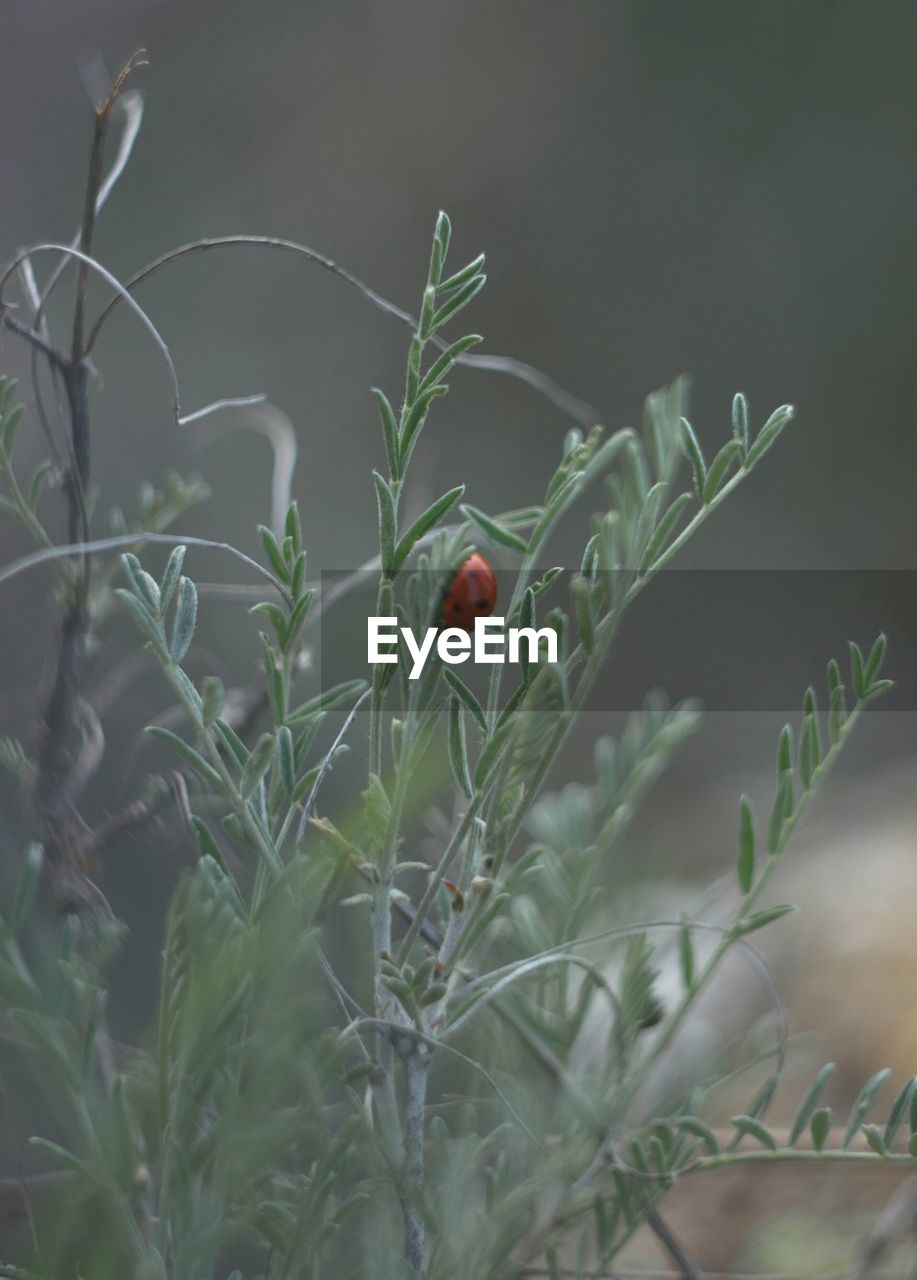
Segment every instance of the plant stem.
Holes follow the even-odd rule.
[[[421,1207],[424,1185],[425,1106],[429,1071],[429,1051],[425,1045],[418,1043],[412,1049],[405,1065],[405,1103],[404,1126],[405,1151],[403,1203],[405,1258],[418,1280],[422,1280],[426,1272],[426,1227]]]

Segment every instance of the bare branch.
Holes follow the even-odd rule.
[[[0,321],[8,329],[24,339],[34,348],[42,354],[46,356],[53,365],[60,370],[64,371],[69,368],[69,357],[40,333],[15,317],[8,311],[2,311],[0,315]]]
[[[169,347],[150,318],[116,277],[94,258],[69,246],[49,242],[34,246],[20,253],[7,267],[0,278],[0,314],[4,311],[6,305],[2,297],[3,290],[11,274],[16,271],[22,262],[36,253],[52,252],[66,255],[74,258],[99,275],[130,308],[139,319],[159,350],[167,369],[172,389],[173,411],[176,424],[180,426],[199,419],[218,409],[260,402],[265,397],[261,395],[217,401],[183,417],[177,373]],[[82,363],[75,365],[71,363],[68,370],[72,374],[74,368],[85,369]],[[88,344],[83,354],[88,356]]]
[[[229,543],[200,537],[160,533],[142,532],[47,548],[29,554],[0,569],[0,584],[40,564],[59,559],[74,557],[148,543],[198,546],[227,552],[247,565],[261,575],[285,598],[290,598],[286,587],[259,563]]]

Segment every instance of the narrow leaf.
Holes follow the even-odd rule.
[[[818,1110],[813,1114],[810,1126],[810,1132],[815,1150],[821,1152],[827,1139],[831,1125],[831,1109],[826,1107]]]
[[[891,1073],[888,1067],[877,1072],[867,1081],[852,1108],[842,1139],[842,1148],[847,1148],[859,1130],[868,1113]]]
[[[450,700],[449,731],[449,757],[453,775],[458,785],[465,795],[470,798],[473,792],[468,766],[463,709],[458,697],[454,696]]]
[[[485,714],[477,697],[449,667],[443,666],[442,672],[447,684],[469,713],[476,722],[483,733],[486,733],[487,726]]]
[[[693,428],[686,418],[680,418],[680,440],[682,448],[692,468],[696,493],[702,501],[707,475],[707,469],[702,450]]]
[[[436,525],[464,493],[465,485],[460,485],[449,491],[433,503],[412,524],[397,544],[394,554],[394,570],[400,569],[416,544],[426,533]]]
[[[767,926],[786,915],[794,912],[798,909],[793,904],[782,904],[761,911],[739,920],[736,926],[736,936],[743,936],[761,929]]]
[[[160,588],[161,609],[164,614],[168,608],[180,577],[187,549],[183,544],[175,547],[169,556],[162,576]]]
[[[195,631],[197,619],[197,591],[193,582],[183,575],[179,582],[176,609],[170,649],[172,660],[176,663],[180,663],[190,647]]]
[[[204,782],[214,789],[220,789],[223,784],[219,774],[194,748],[178,735],[166,728],[156,725],[147,726],[145,731],[167,745],[181,757]]]
[[[835,1064],[829,1063],[822,1067],[806,1091],[800,1103],[789,1130],[788,1139],[788,1146],[793,1147],[805,1131],[814,1114],[820,1099],[835,1070]]]
[[[763,1123],[753,1117],[746,1115],[740,1115],[732,1118],[732,1122],[740,1134],[749,1136],[753,1138],[769,1150],[777,1152],[777,1143],[775,1137]]]
[[[703,489],[703,500],[705,504],[709,504],[717,494],[725,481],[731,466],[741,452],[741,444],[736,440],[730,440],[719,451],[710,465]]]
[[[755,865],[755,840],[754,817],[751,801],[748,796],[743,794],[740,801],[739,848],[737,863],[737,874],[740,890],[744,896],[748,893],[754,881]]]
[[[462,512],[492,543],[506,548],[520,554],[525,554],[528,545],[525,540],[475,507],[469,504],[464,504],[460,507]]]
[[[264,732],[254,746],[245,764],[240,784],[240,791],[245,800],[251,795],[263,777],[272,760],[274,752],[274,735],[270,732]]]

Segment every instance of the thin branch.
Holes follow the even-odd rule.
[[[177,372],[168,346],[151,319],[117,278],[95,259],[81,251],[62,244],[48,242],[33,246],[19,254],[7,267],[0,278],[0,314],[7,307],[2,294],[10,275],[14,273],[24,260],[38,253],[58,253],[75,259],[87,268],[95,271],[129,307],[141,322],[159,351],[166,366],[171,386],[174,418],[177,425],[184,426],[222,408],[244,406],[263,401],[263,394],[216,401],[188,415],[183,415]],[[69,372],[72,377],[74,368],[86,369],[81,357],[79,365],[70,364]],[[88,343],[83,356],[89,355]],[[81,456],[77,453],[78,463]]]
[[[32,347],[45,356],[59,370],[63,372],[69,368],[70,362],[68,355],[47,339],[39,332],[18,319],[7,310],[0,312],[0,322],[7,328],[28,342]]]
[[[59,559],[74,557],[148,543],[197,546],[227,552],[251,568],[270,583],[285,599],[290,598],[286,587],[263,566],[231,544],[215,540],[187,535],[142,532],[137,534],[119,535],[106,538],[42,549],[31,553],[0,569],[0,584],[40,564]]]
[[[686,1251],[657,1208],[651,1205],[646,1212],[646,1222],[663,1249],[675,1263],[683,1280],[702,1280],[702,1273],[698,1266]]]
[[[276,249],[295,254],[321,267],[347,283],[380,311],[416,331],[419,323],[415,316],[387,300],[353,274],[326,255],[305,245],[284,238],[252,235],[234,235],[222,237],[205,238],[177,247],[149,264],[127,281],[125,287],[130,292],[159,270],[182,257],[216,248],[249,246]],[[591,428],[601,416],[594,407],[572,395],[547,376],[531,366],[511,357],[465,353],[459,357],[457,363],[470,367],[511,376],[526,383],[565,413],[583,425]],[[86,351],[91,351],[106,320],[122,299],[116,296],[104,307],[89,334]],[[431,343],[444,351],[450,344],[442,338],[432,338]]]
[[[367,689],[357,700],[324,758],[318,774],[314,782],[302,811],[297,831],[296,842],[298,848],[302,843],[317,795],[335,753],[342,742],[362,705],[371,694],[371,689]]]

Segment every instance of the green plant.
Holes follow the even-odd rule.
[[[774,444],[793,414],[783,405],[754,433],[744,397],[734,398],[731,437],[708,463],[688,421],[684,381],[648,397],[641,433],[572,430],[540,503],[493,517],[466,503],[458,484],[405,528],[400,497],[427,420],[457,366],[499,362],[470,355],[476,334],[448,341],[443,333],[484,286],[483,256],[447,275],[450,222],[439,215],[418,319],[371,297],[412,327],[401,407],[375,391],[388,474],[372,473],[379,518],[377,611],[419,628],[436,622],[444,588],[477,539],[502,547],[518,564],[507,620],[533,626],[559,573],[539,569],[556,524],[594,480],[606,487],[566,603],[542,617],[561,637],[557,663],[522,664],[509,693],[496,666],[483,704],[455,672],[432,661],[417,682],[388,664],[328,691],[306,688],[299,657],[321,612],[332,607],[308,580],[300,511],[290,502],[280,529],[261,527],[264,565],[219,542],[166,532],[206,490],[173,477],[163,495],[146,489],[134,528],[118,516],[111,537],[90,538],[89,361],[96,334],[118,300],[140,314],[175,380],[171,355],[132,293],[145,276],[187,251],[251,242],[303,255],[368,290],[311,249],[262,237],[206,242],[167,256],[122,286],[92,256],[106,132],[123,80],[97,114],[85,223],[77,247],[38,246],[21,254],[0,283],[46,248],[79,268],[71,350],[50,341],[38,294],[31,325],[2,309],[0,318],[51,364],[70,412],[66,439],[49,431],[67,505],[70,544],[57,546],[40,513],[50,460],[22,488],[13,459],[22,414],[9,381],[0,386],[1,509],[22,524],[39,550],[0,572],[0,582],[41,563],[59,570],[57,668],[35,750],[7,739],[2,756],[32,797],[37,826],[0,939],[0,988],[7,1020],[65,1114],[66,1143],[37,1138],[55,1171],[50,1207],[32,1211],[33,1246],[23,1274],[205,1277],[244,1247],[246,1274],[276,1277],[342,1275],[520,1277],[539,1265],[549,1274],[601,1275],[644,1222],[668,1239],[658,1208],[678,1178],[730,1164],[782,1161],[909,1161],[915,1148],[914,1079],[898,1094],[883,1129],[865,1123],[886,1076],[872,1077],[852,1111],[838,1146],[830,1146],[825,1067],[801,1101],[785,1146],[766,1125],[779,1069],[746,1107],[725,1142],[704,1122],[702,1089],[669,1098],[662,1113],[642,1114],[639,1095],[728,951],[754,956],[746,939],[791,909],[763,902],[790,838],[867,704],[885,689],[881,636],[866,655],[852,644],[849,695],[837,663],[828,664],[826,715],[807,689],[798,730],[780,734],[774,807],[762,826],[744,796],[739,805],[738,906],[705,961],[695,961],[695,937],[710,926],[688,919],[592,928],[592,903],[614,849],[648,787],[697,722],[697,709],[651,697],[620,739],[596,744],[596,782],[574,792],[546,793],[547,776],[584,708],[628,608]],[[198,863],[179,879],[168,910],[155,1041],[129,1050],[112,1045],[105,1018],[105,978],[122,930],[89,880],[90,859],[170,803],[197,844]],[[86,643],[102,644],[114,597],[132,620],[181,716],[149,730],[176,757],[177,771],[93,829],[75,808],[94,738],[79,684]],[[271,588],[250,611],[261,630],[261,682],[240,712],[215,674],[194,682],[184,668],[200,610],[188,550],[201,543],[233,554]],[[409,857],[411,781],[435,741],[445,742],[460,803],[434,866]],[[332,819],[322,790],[332,768],[344,769],[361,708],[368,716],[367,774],[358,800]],[[49,966],[32,963],[23,942],[44,864],[56,893],[58,923]],[[656,993],[655,939],[677,936],[683,991],[667,1010]],[[593,1016],[608,1032],[601,1072],[577,1071],[577,1038]],[[350,911],[356,953],[345,978],[328,954],[333,924]],[[85,324],[87,271],[98,272],[115,293],[93,327]],[[173,546],[158,577],[143,567],[137,552],[156,542]],[[578,404],[530,369],[504,364],[569,408]],[[441,1114],[448,1094],[472,1088],[490,1096]],[[123,586],[113,587],[111,551],[120,549]],[[687,459],[694,484],[677,493],[676,476]],[[907,1153],[894,1145],[902,1126],[912,1131]],[[347,709],[329,740],[328,714]],[[396,681],[401,709],[385,710]],[[850,1149],[860,1132],[872,1150]]]

